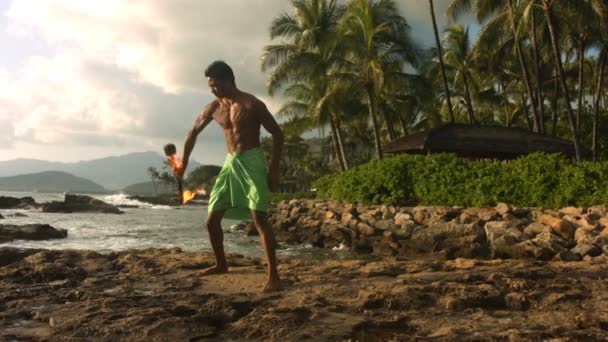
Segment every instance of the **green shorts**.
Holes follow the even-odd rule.
[[[251,220],[251,210],[264,212],[268,211],[270,200],[270,193],[267,181],[267,171],[266,158],[262,149],[258,147],[242,152],[236,152],[228,155],[211,192],[208,207],[209,213],[216,211],[225,211],[224,217],[229,219],[240,220]]]

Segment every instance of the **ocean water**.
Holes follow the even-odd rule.
[[[0,247],[7,246],[23,248],[64,249],[84,249],[93,250],[103,253],[128,249],[163,248],[179,247],[186,251],[212,251],[206,229],[203,224],[207,213],[207,207],[203,205],[197,206],[173,206],[153,205],[129,199],[123,194],[107,195],[85,194],[115,205],[134,205],[138,208],[120,208],[126,213],[121,215],[110,214],[76,213],[65,214],[59,213],[45,213],[40,210],[0,210],[5,219],[0,219],[0,224],[13,224],[20,225],[33,223],[48,224],[56,228],[66,229],[69,236],[65,239],[40,241],[17,240],[1,244]],[[233,228],[239,221],[223,220],[225,249],[227,253],[239,253],[247,256],[262,257],[262,252],[258,236],[248,237]],[[307,246],[278,244],[277,256],[296,256],[317,259],[335,258],[341,259],[354,257],[346,248],[332,250],[315,248]],[[65,194],[55,193],[0,192],[0,196],[22,197],[31,196],[39,203],[54,201],[63,201]],[[14,216],[19,213],[27,217]]]

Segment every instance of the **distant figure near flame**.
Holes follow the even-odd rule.
[[[252,218],[260,236],[268,264],[268,277],[263,292],[281,290],[281,282],[277,271],[274,233],[268,221],[267,212],[270,202],[270,190],[276,190],[279,182],[279,164],[283,143],[283,133],[263,102],[252,95],[241,91],[236,86],[233,71],[224,61],[215,61],[204,71],[211,91],[217,98],[203,109],[186,137],[181,165],[175,168],[174,173],[178,178],[182,178],[197,137],[210,122],[214,120],[223,128],[228,152],[225,163],[217,178],[209,199],[209,214],[206,222],[210,239],[216,258],[216,265],[203,271],[202,275],[226,273],[228,269],[224,251],[221,221],[223,217],[240,220]],[[260,129],[262,125],[272,136],[273,143],[272,158],[268,169],[265,156],[260,146]]]
[[[170,143],[164,146],[164,152],[168,159],[168,162],[172,169],[174,173],[182,167],[182,162],[177,158],[176,153],[176,149],[175,145]],[[178,197],[181,205],[185,204],[191,200],[195,197],[197,193],[193,191],[183,191],[183,181],[181,177],[177,177],[178,193]]]

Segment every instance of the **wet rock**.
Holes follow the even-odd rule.
[[[33,209],[37,208],[41,205],[37,203],[32,197],[28,197],[18,198],[7,196],[0,196],[0,209]]]
[[[27,215],[19,212],[14,212],[16,213],[8,214],[7,217],[11,217],[20,218],[28,217]]]
[[[0,247],[0,267],[8,265],[15,262],[20,261],[25,258],[31,255],[38,253],[41,250],[37,249],[25,249],[9,247]]]
[[[20,239],[23,240],[39,240],[62,239],[67,237],[67,230],[61,229],[57,229],[47,224],[29,224],[27,225],[0,225],[0,241],[8,241]]]
[[[165,195],[151,196],[146,196],[134,195],[132,196],[127,196],[128,199],[150,204],[155,205],[163,205],[172,206],[179,205],[180,203],[177,195],[171,195],[169,196]]]
[[[45,203],[42,207],[42,212],[63,213],[84,212],[103,213],[122,214],[123,212],[115,206],[89,196],[66,194],[63,202],[54,201],[49,203]]]

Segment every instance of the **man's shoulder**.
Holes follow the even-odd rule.
[[[252,109],[257,109],[266,108],[266,106],[264,102],[254,95],[249,93],[243,92],[243,95],[245,100]]]
[[[217,99],[208,103],[203,109],[201,113],[202,117],[213,117],[217,110],[220,106],[220,103],[218,99]]]
[[[219,105],[221,104],[219,99],[216,99],[208,103],[205,107],[205,111],[209,111],[213,112],[214,111],[221,106]]]

